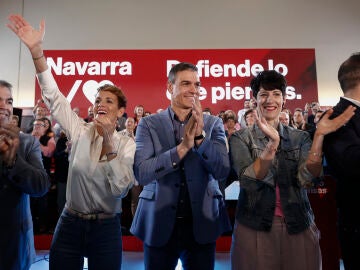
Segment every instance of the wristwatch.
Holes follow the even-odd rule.
[[[194,137],[194,140],[200,140],[205,138],[206,134],[204,130],[201,131],[203,132],[199,135]]]

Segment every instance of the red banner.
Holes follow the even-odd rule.
[[[92,103],[98,86],[107,83],[115,84],[123,90],[128,99],[127,113],[132,116],[134,107],[139,104],[143,105],[146,111],[154,112],[159,108],[166,108],[170,103],[169,97],[166,90],[167,75],[172,65],[183,61],[192,63],[198,66],[201,83],[201,92],[202,108],[209,107],[215,115],[221,110],[231,109],[237,111],[243,108],[243,100],[251,97],[250,81],[257,73],[263,70],[276,70],[285,76],[288,84],[287,91],[287,107],[293,109],[297,107],[304,108],[305,102],[318,101],[315,58],[315,49],[216,49],[204,50],[190,49],[188,50],[46,50],[47,61],[61,90],[71,103],[72,107],[79,107],[82,118],[86,116],[88,106]],[[38,85],[36,85],[36,100],[40,98],[40,93]]]

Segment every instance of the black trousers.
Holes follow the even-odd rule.
[[[360,252],[360,228],[353,225],[345,225],[340,222],[339,227],[339,238],[341,249],[341,253],[344,265],[345,270],[360,270],[360,260],[359,256]]]
[[[192,224],[192,220],[184,219],[177,219],[173,232],[167,244],[161,247],[154,247],[144,244],[144,262],[146,270],[168,270],[175,269],[179,259],[180,259],[184,270],[210,270],[214,269],[215,259],[216,242],[205,244],[200,244],[195,241]]]

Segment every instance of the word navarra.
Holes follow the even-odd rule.
[[[223,77],[249,77],[256,76],[260,72],[266,70],[275,70],[280,73],[284,76],[286,76],[288,72],[288,67],[284,64],[280,63],[275,65],[273,59],[267,59],[267,65],[264,65],[257,63],[251,65],[250,59],[245,59],[244,63],[236,64],[231,63],[227,64],[210,64],[210,60],[198,60],[196,66],[198,69],[198,73],[200,77],[216,77],[214,78]],[[167,60],[167,72],[169,72],[172,66],[180,62],[176,60]]]
[[[57,57],[55,62],[53,58],[49,57],[47,59],[47,64],[49,65],[50,69],[54,71],[56,75],[86,75],[84,74],[91,75],[132,75],[132,65],[129,61],[119,62],[98,62],[94,61],[88,62],[75,62],[67,61],[63,63],[63,57]]]

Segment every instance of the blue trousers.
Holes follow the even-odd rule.
[[[215,242],[206,244],[200,244],[195,241],[192,226],[192,221],[177,219],[173,232],[167,244],[161,247],[155,247],[144,244],[144,261],[146,270],[168,270],[175,269],[179,259],[181,260],[183,269],[186,270],[210,270],[214,269],[216,244]]]
[[[50,250],[49,270],[63,269],[70,270],[83,270],[84,257],[88,257],[88,269],[91,270],[105,269],[110,270],[117,270],[121,269],[122,257],[122,241],[120,215],[118,215],[113,218],[92,220],[85,220],[73,215],[64,209],[56,227],[53,238]]]

